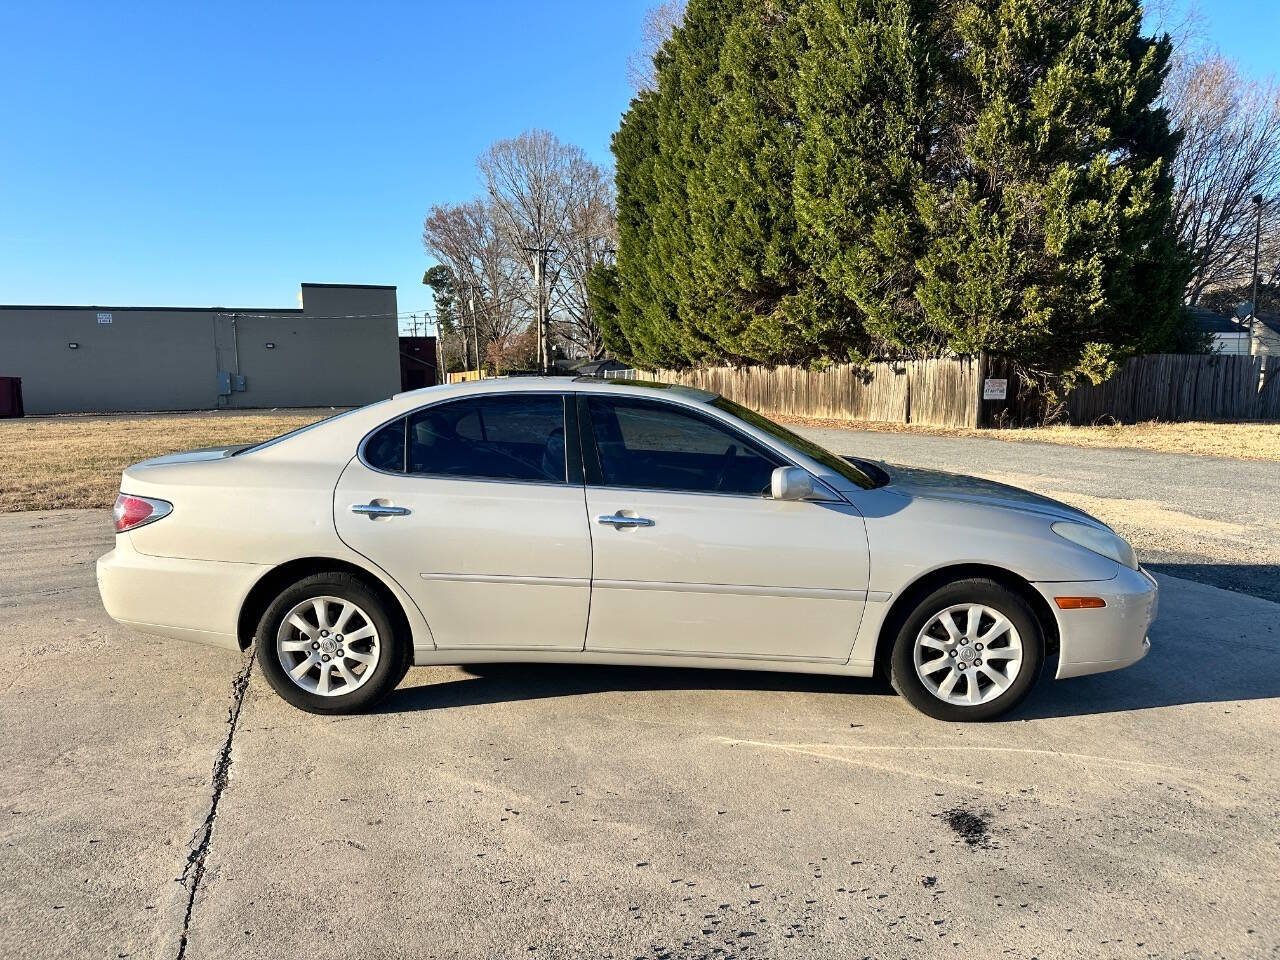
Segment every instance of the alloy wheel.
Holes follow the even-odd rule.
[[[939,700],[957,706],[972,706],[993,701],[1012,685],[1022,668],[1024,653],[1021,637],[1008,618],[993,607],[978,602],[948,606],[929,619],[914,641],[913,657],[916,674],[927,690]]]
[[[357,604],[335,596],[319,596],[299,602],[285,614],[281,621],[276,640],[277,656],[287,676],[301,689],[322,696],[343,696],[359,688],[374,674],[381,655],[381,645],[378,631],[369,615]]]

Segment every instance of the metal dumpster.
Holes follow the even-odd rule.
[[[12,418],[24,416],[21,386],[21,378],[0,376],[0,418]]]

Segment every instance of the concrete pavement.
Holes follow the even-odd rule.
[[[754,673],[502,666],[416,669],[377,714],[325,720],[289,709],[254,672],[244,691],[232,687],[245,661],[231,653],[138,637],[110,623],[97,605],[90,560],[110,545],[101,513],[0,515],[0,622],[14,666],[1,696],[0,787],[0,955],[19,957],[577,957],[1272,956],[1280,947],[1274,862],[1280,839],[1280,672],[1280,605],[1166,577],[1152,655],[1129,671],[1062,682],[1046,679],[1011,721],[979,726],[940,724],[917,715],[877,682]]]

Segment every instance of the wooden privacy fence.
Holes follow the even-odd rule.
[[[685,370],[625,371],[610,376],[658,380],[712,391],[768,415],[925,424],[937,426],[973,426],[977,424],[980,384],[980,362],[976,359],[964,358],[872,363],[864,366],[838,365],[819,370],[795,367],[722,367]]]
[[[780,416],[909,423],[948,427],[1011,426],[1039,421],[1044,405],[1031,386],[1020,382],[1010,366],[999,357],[978,357],[871,363],[864,366],[838,365],[819,370],[795,367],[721,367],[686,370],[622,371],[609,376],[677,383],[718,393],[763,413]],[[1113,378],[1099,385],[1079,388],[1069,395],[1065,409],[1071,423],[1201,420],[1249,420],[1280,419],[1280,357],[1211,355],[1146,355],[1130,359]],[[983,381],[988,378],[1007,380],[1006,399],[983,400]]]
[[[1203,420],[1212,421],[1280,419],[1280,356],[1155,354],[1132,358],[1109,381],[1076,389],[1068,398],[1067,410],[1070,422],[1086,424],[1108,419],[1126,423],[1154,420],[1176,421]]]

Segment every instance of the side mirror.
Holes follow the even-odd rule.
[[[771,494],[773,499],[783,501],[794,501],[803,500],[813,495],[814,491],[812,479],[806,471],[800,468],[792,466],[783,466],[775,469],[771,476]]]

